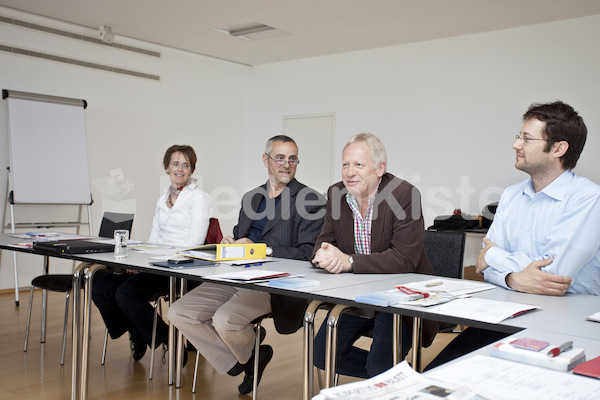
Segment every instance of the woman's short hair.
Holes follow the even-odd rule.
[[[195,167],[197,159],[196,153],[192,147],[188,145],[173,145],[167,149],[164,155],[163,160],[164,170],[168,169],[171,159],[172,153],[180,152],[184,155],[191,167],[192,174],[195,170]]]

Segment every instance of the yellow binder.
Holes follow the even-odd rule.
[[[184,250],[178,252],[178,254],[185,256],[214,261],[224,261],[244,259],[261,259],[266,257],[266,244],[262,243],[253,243],[251,244],[210,244]]]

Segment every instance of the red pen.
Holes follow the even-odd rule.
[[[570,350],[573,346],[573,341],[569,341],[564,343],[557,347],[555,347],[548,351],[547,356],[550,357],[555,357],[564,352]]]
[[[404,286],[396,286],[397,289],[406,294],[413,295],[420,295],[424,298],[425,298],[429,297],[429,293],[425,292],[423,292],[415,291],[411,289]]]

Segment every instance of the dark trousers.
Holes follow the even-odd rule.
[[[469,327],[450,342],[425,369],[425,371],[429,370],[468,353],[495,342],[510,335],[510,334],[503,332],[499,332],[472,327]]]
[[[92,296],[93,301],[99,310],[112,339],[116,339],[128,331],[133,335],[144,340],[149,346],[151,343],[154,312],[150,302],[160,295],[168,294],[169,288],[169,276],[164,276],[144,273],[132,274],[121,274],[107,273],[93,283]],[[168,339],[168,326],[162,319],[158,317],[156,344],[166,343]]]
[[[339,321],[336,366],[336,372],[343,375],[364,378],[369,378],[385,371],[393,366],[393,314],[380,313],[374,318],[366,318],[351,314],[342,314]],[[315,338],[314,355],[314,365],[321,369],[325,369],[325,349],[327,322],[326,318]],[[369,351],[355,347],[354,343],[362,336],[371,330],[373,331],[373,341]],[[402,325],[402,359],[406,356],[411,346],[412,335],[409,329]]]

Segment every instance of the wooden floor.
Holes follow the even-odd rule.
[[[20,295],[20,307],[15,307],[14,292],[0,293],[0,400],[15,399],[70,399],[71,359],[71,331],[69,326],[65,366],[60,366],[60,357],[65,295],[60,293],[50,293],[46,344],[40,344],[40,323],[41,291],[35,292],[28,352],[23,352],[24,337],[29,299],[29,291],[22,291]],[[107,399],[115,400],[154,399],[194,399],[201,400],[250,399],[250,395],[239,395],[237,388],[243,377],[221,376],[201,357],[199,367],[199,376],[196,394],[191,393],[195,355],[190,352],[190,359],[183,373],[183,386],[177,389],[167,384],[167,367],[160,362],[162,351],[156,351],[154,380],[148,380],[150,357],[149,351],[140,362],[133,362],[126,335],[117,340],[109,340],[106,365],[101,367],[101,358],[104,330],[104,325],[97,310],[93,309],[92,316],[88,398],[92,400]],[[271,321],[263,323],[267,330],[266,343],[274,347],[274,357],[266,369],[258,390],[260,400],[296,400],[302,398],[302,331],[289,335],[279,335],[275,331]],[[443,334],[437,337],[433,345],[423,353],[425,366],[454,335]],[[340,383],[352,382],[354,378],[340,377]],[[319,324],[326,314],[321,311],[317,318]]]

